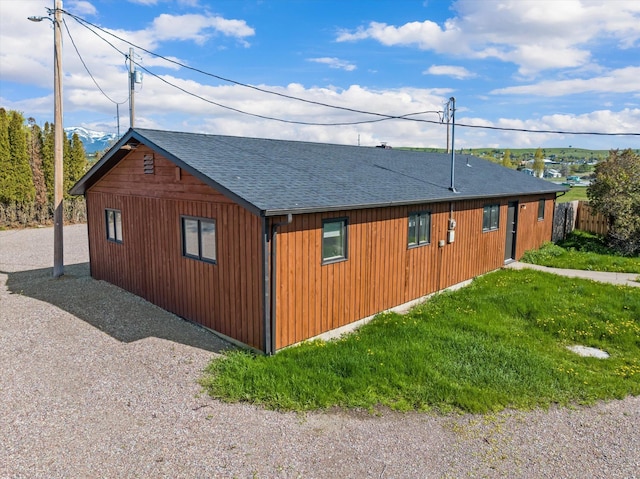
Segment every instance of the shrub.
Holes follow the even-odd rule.
[[[39,226],[51,225],[53,221],[53,204],[40,204],[36,202],[11,202],[9,203],[0,203],[0,228],[21,228]],[[63,216],[65,223],[81,223],[86,222],[86,207],[84,198],[81,197],[65,200],[63,206]]]

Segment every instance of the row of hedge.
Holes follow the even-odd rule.
[[[41,204],[34,202],[18,203],[20,202],[13,202],[9,203],[0,203],[0,229],[19,228],[42,226],[48,226],[53,224],[53,203]],[[86,208],[84,197],[69,199],[65,199],[63,203],[63,214],[65,223],[83,223],[87,221]]]

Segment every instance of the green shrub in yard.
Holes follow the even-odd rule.
[[[405,314],[383,313],[354,333],[330,342],[314,341],[283,350],[271,357],[235,352],[213,359],[200,382],[211,396],[227,401],[242,401],[282,410],[306,410],[335,407],[374,409],[379,406],[402,410],[422,410],[486,412],[510,407],[523,408],[545,407],[551,404],[590,403],[596,400],[640,394],[640,288],[623,287],[557,276],[531,270],[502,270],[477,279],[469,286],[455,292],[439,294]],[[609,351],[611,358],[604,360],[578,356],[565,348],[574,344],[596,347]]]
[[[603,236],[588,232],[579,230],[574,230],[563,240],[558,242],[559,246],[567,250],[573,250],[586,253],[595,253],[603,255],[620,256],[620,254],[607,246],[605,239]]]
[[[603,237],[577,230],[568,235],[567,239],[556,244],[546,243],[538,250],[526,251],[522,258],[523,262],[551,267],[597,271],[602,271],[632,273],[640,273],[640,257],[634,257],[622,256],[607,247]]]
[[[566,250],[556,244],[550,242],[546,242],[537,250],[529,250],[524,253],[521,261],[532,264],[542,264],[566,254]]]

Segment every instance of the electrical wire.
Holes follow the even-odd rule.
[[[417,115],[427,113],[437,113],[439,116],[442,112],[430,110],[410,113],[403,115],[385,115],[376,113],[362,112],[355,110],[360,113],[366,113],[378,115],[383,117],[373,120],[365,120],[349,122],[309,122],[285,119],[252,113],[219,103],[187,90],[154,73],[132,58],[128,59],[152,76],[184,93],[221,108],[230,110],[238,113],[263,119],[281,122],[291,124],[296,124],[308,126],[343,126],[373,123],[394,119],[405,119]],[[109,41],[87,26],[77,16],[69,15],[86,28],[108,44],[119,53],[128,58],[129,56]],[[318,102],[312,102],[319,105],[332,108],[345,109],[344,107],[338,107]],[[115,35],[110,34],[119,40],[127,43],[127,41]],[[139,47],[134,44],[129,43],[131,45],[142,50],[147,51],[146,49]],[[97,27],[101,31],[109,34],[111,33]],[[441,124],[441,122],[432,121],[435,124]],[[289,97],[292,99],[299,99],[295,97]],[[90,22],[85,22],[89,24],[93,26]],[[354,111],[352,108],[347,110]],[[162,57],[156,54],[153,55],[157,56]]]
[[[640,132],[582,132],[558,130],[535,130],[520,128],[498,127],[482,125],[475,125],[460,123],[456,123],[455,126],[470,128],[495,130],[502,131],[510,131],[532,133],[542,133],[553,134],[574,135],[601,136],[640,136]]]
[[[79,51],[67,25],[66,21],[63,18],[63,23],[73,46],[79,58],[85,69],[96,86],[103,95],[111,102],[117,105],[123,104],[127,102],[127,99],[121,102],[117,102],[108,96],[100,86],[95,78],[92,74]]]
[[[283,123],[310,126],[343,126],[365,124],[374,123],[396,119],[402,119],[412,115],[420,114],[423,112],[411,113],[406,115],[373,119],[347,122],[315,122],[296,120],[291,120],[253,113],[242,110],[226,105],[219,103],[187,90],[152,72],[148,69],[134,61],[134,63],[147,73],[161,81],[183,92],[184,93],[213,105],[232,111],[246,115],[263,119],[281,122]]]
[[[117,39],[149,54],[156,57],[185,69],[189,70],[229,83],[246,88],[252,89],[256,91],[306,103],[355,113],[378,116],[387,119],[400,119],[425,113],[435,113],[439,114],[444,112],[429,110],[430,111],[415,112],[402,115],[391,115],[345,107],[307,99],[273,91],[227,78],[187,65],[154,52],[133,43],[86,20],[76,16],[66,11],[62,11],[83,25],[91,31],[90,26],[99,30]],[[432,123],[442,123],[433,121]],[[98,35],[100,38],[104,38]]]
[[[136,62],[135,63],[148,73],[166,83],[194,97],[223,108],[243,114],[269,120],[305,125],[330,126],[339,126],[378,122],[389,120],[402,120],[433,124],[443,124],[443,116],[439,121],[417,118],[413,117],[425,113],[438,113],[439,117],[442,111],[430,111],[416,112],[403,115],[391,115],[328,104],[323,102],[306,99],[262,88],[223,77],[182,63],[151,51],[116,35],[82,18],[63,10],[64,14],[68,15],[122,54],[113,44],[92,29],[96,29],[136,48],[156,57],[183,68],[232,84],[264,93],[278,96],[284,98],[324,107],[357,113],[382,117],[376,120],[367,120],[356,122],[346,122],[324,123],[289,120],[251,113],[209,100],[174,84],[150,71]],[[549,129],[539,130],[481,125],[475,125],[464,123],[455,123],[456,127],[530,133],[595,136],[640,136],[640,132],[602,132],[553,130]]]

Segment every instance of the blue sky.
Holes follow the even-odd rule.
[[[119,106],[121,134],[129,127],[127,66],[124,57],[132,43],[135,47],[135,61],[148,70],[135,93],[136,127],[351,144],[438,147],[446,147],[446,130],[440,114],[450,96],[456,99],[455,149],[483,147],[508,148],[540,147],[640,148],[640,136],[585,136],[518,132],[462,127],[468,125],[539,130],[640,134],[640,3],[636,0],[430,0],[420,1],[398,0],[224,0],[220,1],[108,0],[66,0],[63,32],[64,124],[108,132],[117,132],[116,102],[124,102]],[[45,15],[55,0],[0,0],[0,107],[18,110],[42,124],[53,119],[53,38],[51,22],[30,23],[26,16]],[[328,126],[301,125],[259,118],[216,106],[210,102],[258,115],[305,123],[350,123],[381,118],[345,110],[350,109],[396,116],[428,111],[410,118],[429,120],[420,122],[399,119],[354,125]],[[335,109],[273,95],[196,72],[146,53],[140,47],[199,70],[269,91],[344,108]],[[121,38],[80,25],[72,14]],[[98,89],[80,61],[74,43],[92,76],[111,101]],[[92,30],[104,36],[112,45],[99,38]],[[168,83],[194,94],[184,93]]]

